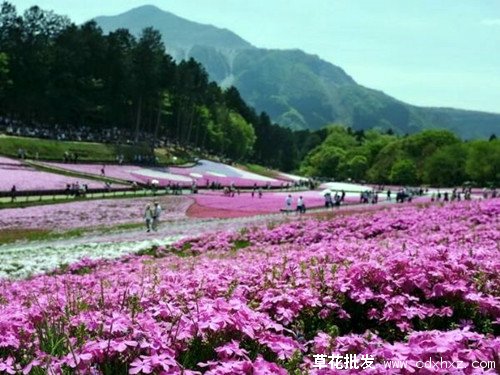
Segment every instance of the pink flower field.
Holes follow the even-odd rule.
[[[245,192],[233,197],[226,196],[220,191],[213,192],[209,191],[203,191],[193,197],[200,209],[193,207],[189,210],[191,216],[198,217],[235,217],[259,214],[276,213],[285,208],[285,201],[289,193],[292,197],[292,209],[296,210],[297,199],[302,196],[307,209],[324,207],[325,200],[320,191],[301,191],[279,192],[272,192],[264,190],[262,198],[259,198],[256,192],[253,198],[251,193]],[[345,204],[359,203],[359,196],[356,194],[347,194],[344,203]]]
[[[0,293],[0,372],[32,374],[316,374],[464,374],[497,373],[490,367],[499,365],[500,282],[499,231],[500,199],[462,202],[420,208],[415,205],[398,205],[391,209],[328,220],[303,220],[272,227],[217,233],[183,240],[167,248],[156,248],[146,254],[105,261],[83,261],[59,272],[22,281],[3,281]],[[452,370],[438,367],[422,368],[424,360],[461,366]],[[387,369],[387,360],[405,361],[405,369]],[[343,369],[345,359],[358,369]],[[480,363],[490,366],[489,370],[478,368]]]
[[[20,229],[44,229],[63,230],[79,228],[108,227],[130,223],[140,223],[143,219],[143,214],[146,204],[151,203],[155,200],[159,201],[163,209],[162,220],[174,220],[186,217],[185,214],[189,206],[193,203],[192,199],[181,196],[163,196],[155,198],[115,199],[80,201],[76,202],[37,206],[25,208],[0,209],[0,236],[1,230]]]
[[[130,172],[140,169],[140,167],[129,165],[116,165],[96,164],[82,164],[60,163],[43,163],[49,166],[71,171],[90,174],[98,176],[101,176],[101,170],[104,166],[105,176],[109,177],[123,180],[128,181],[133,181],[134,179]]]
[[[212,182],[220,183],[225,186],[229,186],[233,183],[239,187],[252,187],[256,184],[261,187],[269,186],[281,186],[291,181],[293,176],[296,180],[298,177],[290,175],[283,175],[283,179],[279,180],[259,175],[237,168],[224,164],[205,160],[201,160],[198,164],[192,167],[179,167],[159,168],[142,167],[131,165],[104,165],[105,176],[128,181],[134,181],[144,183],[153,180],[158,180],[160,186],[165,186],[171,183],[178,183],[184,186],[190,186],[194,180],[201,186],[205,186],[207,181]],[[102,164],[82,164],[60,163],[45,163],[46,165],[66,170],[101,176]]]
[[[87,184],[91,188],[103,188],[105,184],[100,182],[78,178],[70,177],[53,173],[50,173],[36,170],[19,162],[18,160],[0,157],[0,191],[9,191],[15,184],[17,191],[28,190],[50,190],[65,189],[67,184],[72,184],[78,182],[81,184]]]
[[[190,186],[192,182],[191,178],[180,175],[169,173],[162,170],[147,168],[131,165],[114,165],[92,164],[80,164],[58,163],[44,163],[50,166],[66,170],[90,174],[98,176],[102,176],[101,170],[104,167],[105,176],[118,179],[143,183],[147,183],[153,180],[158,180],[161,186],[165,186],[169,183],[179,183],[185,186]]]

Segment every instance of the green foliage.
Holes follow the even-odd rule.
[[[465,167],[467,158],[467,149],[466,145],[460,143],[457,144],[446,146],[438,150],[425,160],[423,175],[423,182],[436,186],[444,186],[458,185],[466,181],[467,176]]]
[[[308,175],[327,177],[339,179],[340,168],[343,164],[345,162],[346,152],[341,148],[329,145],[325,146],[322,145],[313,150],[307,157],[305,161],[305,165],[303,168],[303,172]]]
[[[329,129],[325,140],[308,153],[301,165],[301,171],[307,175],[331,177],[342,179],[364,180],[374,183],[390,183],[407,185],[428,184],[436,186],[456,186],[470,180],[479,185],[497,185],[500,181],[500,142],[494,138],[489,141],[462,142],[451,132],[444,130],[428,130],[408,136],[400,137],[374,130],[355,132],[348,128],[336,126]]]
[[[347,165],[348,169],[347,174],[353,179],[357,181],[363,180],[368,167],[368,161],[366,157],[361,155],[357,155],[348,161]]]
[[[0,99],[3,97],[4,93],[9,85],[11,84],[9,77],[8,58],[7,54],[0,52]]]
[[[391,169],[390,177],[390,181],[395,184],[412,185],[417,183],[417,170],[415,164],[412,160],[406,159],[397,160],[393,165]]]
[[[231,111],[226,126],[225,139],[227,150],[227,154],[235,160],[239,160],[250,154],[256,139],[255,132],[252,126],[246,122],[244,118],[238,113]]]
[[[468,145],[469,151],[466,163],[466,172],[474,182],[485,185],[486,184],[500,184],[500,140],[493,140],[491,141],[477,141],[473,142]]]

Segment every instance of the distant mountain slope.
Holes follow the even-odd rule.
[[[131,10],[125,13],[115,16],[102,16],[94,19],[105,32],[109,32],[121,28],[128,28],[132,34],[137,35],[145,28],[151,26],[160,31],[164,39],[165,44],[168,49],[176,59],[181,59],[186,57],[195,45],[206,46],[222,50],[229,50],[251,48],[256,48],[231,31],[189,21],[151,5],[146,5]]]
[[[151,6],[142,6],[117,16],[98,17],[94,20],[107,32],[120,28],[127,28],[135,35],[139,35],[143,28],[150,26],[160,30],[169,53],[177,60],[193,57],[204,65],[211,78],[224,86],[235,85],[246,101],[260,111],[265,111],[279,124],[296,129],[317,129],[334,122],[344,123],[356,129],[364,129],[376,127],[394,130],[401,133],[412,133],[425,128],[447,128],[466,138],[487,138],[493,133],[500,135],[500,114],[442,108],[426,108],[413,106],[397,100],[379,91],[366,88],[358,84],[339,67],[300,50],[270,50],[256,48],[229,30],[192,22]]]

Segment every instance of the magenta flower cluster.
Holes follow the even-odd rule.
[[[186,218],[186,211],[193,202],[190,198],[182,196],[161,196],[156,198],[114,199],[93,200],[36,206],[27,209],[23,208],[0,209],[0,230],[17,229],[49,229],[57,231],[80,228],[87,228],[110,227],[124,224],[139,223],[143,222],[144,209],[147,204],[152,204],[154,199],[159,201],[163,209],[162,220],[178,220]]]
[[[84,261],[56,274],[15,282],[3,281],[0,291],[0,371],[8,373],[42,371],[52,374],[72,373],[93,374],[284,374],[290,373],[344,374],[350,371],[314,368],[313,354],[337,355],[352,354],[374,356],[373,367],[365,373],[384,374],[390,373],[383,365],[384,360],[426,361],[430,358],[469,363],[475,360],[498,362],[500,310],[500,271],[498,218],[500,214],[500,199],[486,201],[464,202],[420,208],[415,205],[321,221],[307,220],[263,228],[249,228],[236,233],[221,233],[182,241],[169,248],[155,248],[147,255],[135,255],[112,261]],[[412,367],[392,373],[447,373],[431,369],[424,372]],[[460,374],[480,373],[469,365]]]
[[[67,184],[74,184],[78,182],[80,184],[87,184],[89,188],[104,188],[104,183],[78,178],[46,172],[36,170],[29,166],[20,163],[18,160],[0,157],[0,191],[10,191],[14,184],[17,191],[28,190],[64,190]]]
[[[264,190],[261,198],[259,198],[258,193],[254,193],[254,196],[247,192],[235,195],[234,197],[225,196],[222,192],[218,191],[214,192],[208,191],[201,192],[193,197],[199,205],[210,208],[234,211],[269,213],[275,213],[286,207],[285,201],[289,194],[292,196],[292,209],[296,208],[297,201],[300,196],[303,197],[303,201],[307,208],[313,208],[324,207],[325,199],[319,191],[303,191],[277,192]],[[344,204],[359,203],[359,197],[349,196],[345,198]]]
[[[58,163],[44,163],[49,166],[71,171],[99,176],[102,176],[102,169],[104,169],[104,176],[123,180],[127,181],[131,181],[142,182],[141,180],[136,180],[132,174],[133,172],[141,169],[141,167],[130,165],[118,165],[96,164],[86,164]]]

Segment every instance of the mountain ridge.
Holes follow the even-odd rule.
[[[145,27],[152,26],[161,33],[167,50],[176,60],[193,58],[203,64],[211,79],[225,87],[233,85],[238,89],[245,100],[259,111],[266,111],[275,123],[295,129],[318,129],[332,123],[343,123],[357,130],[370,128],[391,129],[402,134],[415,132],[427,128],[444,128],[454,131],[464,139],[489,137],[493,133],[500,134],[500,114],[495,113],[444,107],[421,107],[406,103],[390,96],[381,91],[365,87],[359,84],[341,68],[317,55],[308,54],[300,49],[269,49],[257,48],[230,30],[190,21],[152,5],[144,5],[115,16],[102,16],[93,18],[106,34],[118,28],[128,28],[136,37]]]

